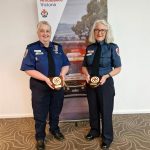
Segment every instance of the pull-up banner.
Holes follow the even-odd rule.
[[[52,32],[51,39],[53,39],[55,32],[60,21],[61,17],[63,13],[63,11],[66,5],[67,0],[37,0],[38,12],[39,21],[45,20],[49,22],[52,27]]]
[[[61,118],[67,120],[85,119],[88,118],[88,107],[86,99],[86,86],[85,88],[86,83],[83,75],[81,71],[82,64],[85,53],[86,48],[88,44],[88,37],[92,26],[95,20],[100,19],[107,19],[107,0],[37,0],[39,21],[43,20],[48,21],[52,28],[52,33],[51,40],[62,44],[64,52],[65,52],[70,62],[70,67],[68,75],[65,78],[65,82],[66,84],[64,88],[65,90],[65,99]]]

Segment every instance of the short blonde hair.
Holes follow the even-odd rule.
[[[107,22],[104,20],[96,20],[93,25],[89,36],[89,42],[91,43],[95,43],[96,41],[94,34],[94,30],[97,24],[103,24],[105,27],[106,25],[107,31],[105,39],[105,42],[108,43],[112,43],[114,40],[114,36],[113,38],[111,27],[108,22]]]
[[[38,32],[42,25],[47,25],[50,29],[50,33],[51,31],[51,25],[46,21],[40,21],[37,25],[37,32]]]

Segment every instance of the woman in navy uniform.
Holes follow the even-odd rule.
[[[45,148],[45,144],[44,142],[46,134],[45,131],[47,116],[49,112],[49,123],[50,127],[49,130],[54,136],[57,140],[63,140],[64,138],[63,134],[61,133],[58,125],[59,121],[59,116],[62,109],[64,97],[64,91],[62,87],[60,90],[55,90],[52,85],[51,80],[50,82],[49,76],[60,76],[64,79],[65,74],[68,72],[69,67],[69,63],[68,59],[64,53],[61,45],[53,42],[50,42],[51,32],[51,26],[46,21],[42,21],[38,23],[37,28],[37,32],[39,40],[39,41],[33,43],[28,45],[22,62],[21,69],[21,70],[26,72],[30,77],[31,75],[30,82],[30,88],[32,92],[32,105],[35,123],[35,130],[36,132],[35,137],[37,141],[37,149],[41,149],[40,150]]]
[[[89,132],[85,137],[88,140],[92,140],[96,137],[102,136],[102,146],[101,144],[102,149],[108,149],[113,140],[113,135],[112,116],[114,101],[115,91],[114,86],[114,82],[112,77],[118,74],[121,70],[121,62],[119,54],[119,49],[117,45],[113,43],[113,37],[111,31],[110,25],[104,20],[96,20],[91,30],[91,32],[89,38],[89,42],[92,44],[87,47],[85,56],[84,58],[82,70],[86,78],[87,84],[87,96],[89,107],[90,126],[91,128]],[[94,88],[92,87],[88,84],[90,80],[90,78],[94,75],[96,75],[100,77],[100,84],[99,86]],[[101,115],[102,123],[102,131],[100,131],[100,117]],[[93,73],[97,68],[97,74],[93,74]]]

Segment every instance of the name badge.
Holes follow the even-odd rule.
[[[35,55],[43,55],[45,53],[41,52],[36,52]]]
[[[42,51],[40,50],[34,50],[35,53],[40,53]]]
[[[88,56],[92,55],[92,53],[88,53],[88,54],[85,55]]]

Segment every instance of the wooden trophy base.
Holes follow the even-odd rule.
[[[90,87],[95,88],[99,86],[100,85],[100,81],[101,77],[96,76],[92,76],[94,77],[91,77],[89,83],[88,83]]]
[[[61,76],[57,76],[59,77],[49,77],[50,80],[52,84],[52,87],[56,90],[58,90],[62,88],[63,86],[63,80]]]

